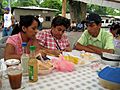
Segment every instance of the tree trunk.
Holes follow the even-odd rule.
[[[71,21],[75,21],[76,23],[80,22],[85,19],[87,10],[87,4],[82,2],[75,1],[71,0],[69,0],[70,11]]]
[[[62,0],[62,16],[65,17],[66,17],[66,0]]]

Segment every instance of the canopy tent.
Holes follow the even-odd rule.
[[[109,7],[113,8],[120,9],[120,0],[73,0],[76,1],[80,1],[86,3],[95,4],[101,6]]]

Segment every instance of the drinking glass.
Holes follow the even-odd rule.
[[[7,72],[9,80],[10,85],[12,89],[17,89],[21,88],[22,76],[22,68],[20,66],[14,65],[16,66],[11,66],[7,68]]]

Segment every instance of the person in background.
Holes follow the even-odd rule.
[[[12,24],[12,28],[14,29],[16,25],[16,21],[14,16],[12,14],[11,18]]]
[[[5,8],[4,9],[4,16],[3,25],[2,23],[3,27],[2,35],[3,37],[6,36],[10,36],[12,32],[13,28],[12,27],[12,18],[11,20],[12,14],[10,13],[10,9],[7,7]]]
[[[113,23],[110,28],[110,32],[114,35],[112,36],[116,38],[120,35],[119,30],[120,32],[120,23]]]
[[[84,26],[85,22],[86,21],[82,21],[78,23],[76,27],[77,29],[77,31],[82,31],[83,32],[85,28],[85,24]]]
[[[39,18],[38,18],[41,24],[40,26],[40,30],[44,29],[43,28],[42,23],[44,22],[44,18],[40,15],[39,14]]]
[[[4,57],[5,61],[7,59],[15,58],[13,59],[20,59],[20,58],[22,54],[22,42],[26,42],[27,44],[27,51],[28,51],[27,53],[29,54],[29,46],[33,45],[37,47],[37,51],[39,48],[40,50],[39,45],[38,43],[37,45],[37,41],[35,37],[38,31],[39,21],[36,17],[29,15],[25,15],[27,16],[24,16],[20,18],[20,22],[16,29],[13,30],[14,34],[11,36],[9,36],[6,42],[5,53]]]
[[[41,32],[42,28],[42,22],[40,20],[38,15],[37,14],[36,19],[37,17],[40,23],[39,27],[38,25],[38,30],[40,30]]]
[[[36,37],[38,40],[41,47],[45,49],[47,53],[57,56],[63,51],[71,51],[71,49],[70,44],[66,35],[65,36],[65,32],[70,25],[70,23],[69,19],[66,18],[61,16],[56,16],[52,21],[51,25],[51,29],[47,30],[43,30],[38,32],[36,36]]]
[[[113,23],[110,28],[110,32],[113,34],[114,40],[115,52],[116,54],[120,54],[120,23]]]
[[[76,31],[77,27],[76,29],[76,22],[74,21],[72,21],[70,26],[72,30],[72,31]]]
[[[75,46],[75,49],[80,50],[84,50],[84,51],[98,54],[102,54],[102,52],[114,53],[114,49],[113,38],[112,34],[110,32],[106,31],[103,29],[101,29],[101,23],[102,19],[101,18],[98,14],[92,13],[88,15],[86,19],[87,30],[85,30],[77,42]]]

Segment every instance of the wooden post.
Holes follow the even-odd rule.
[[[66,17],[66,0],[62,0],[62,16],[65,17]]]

